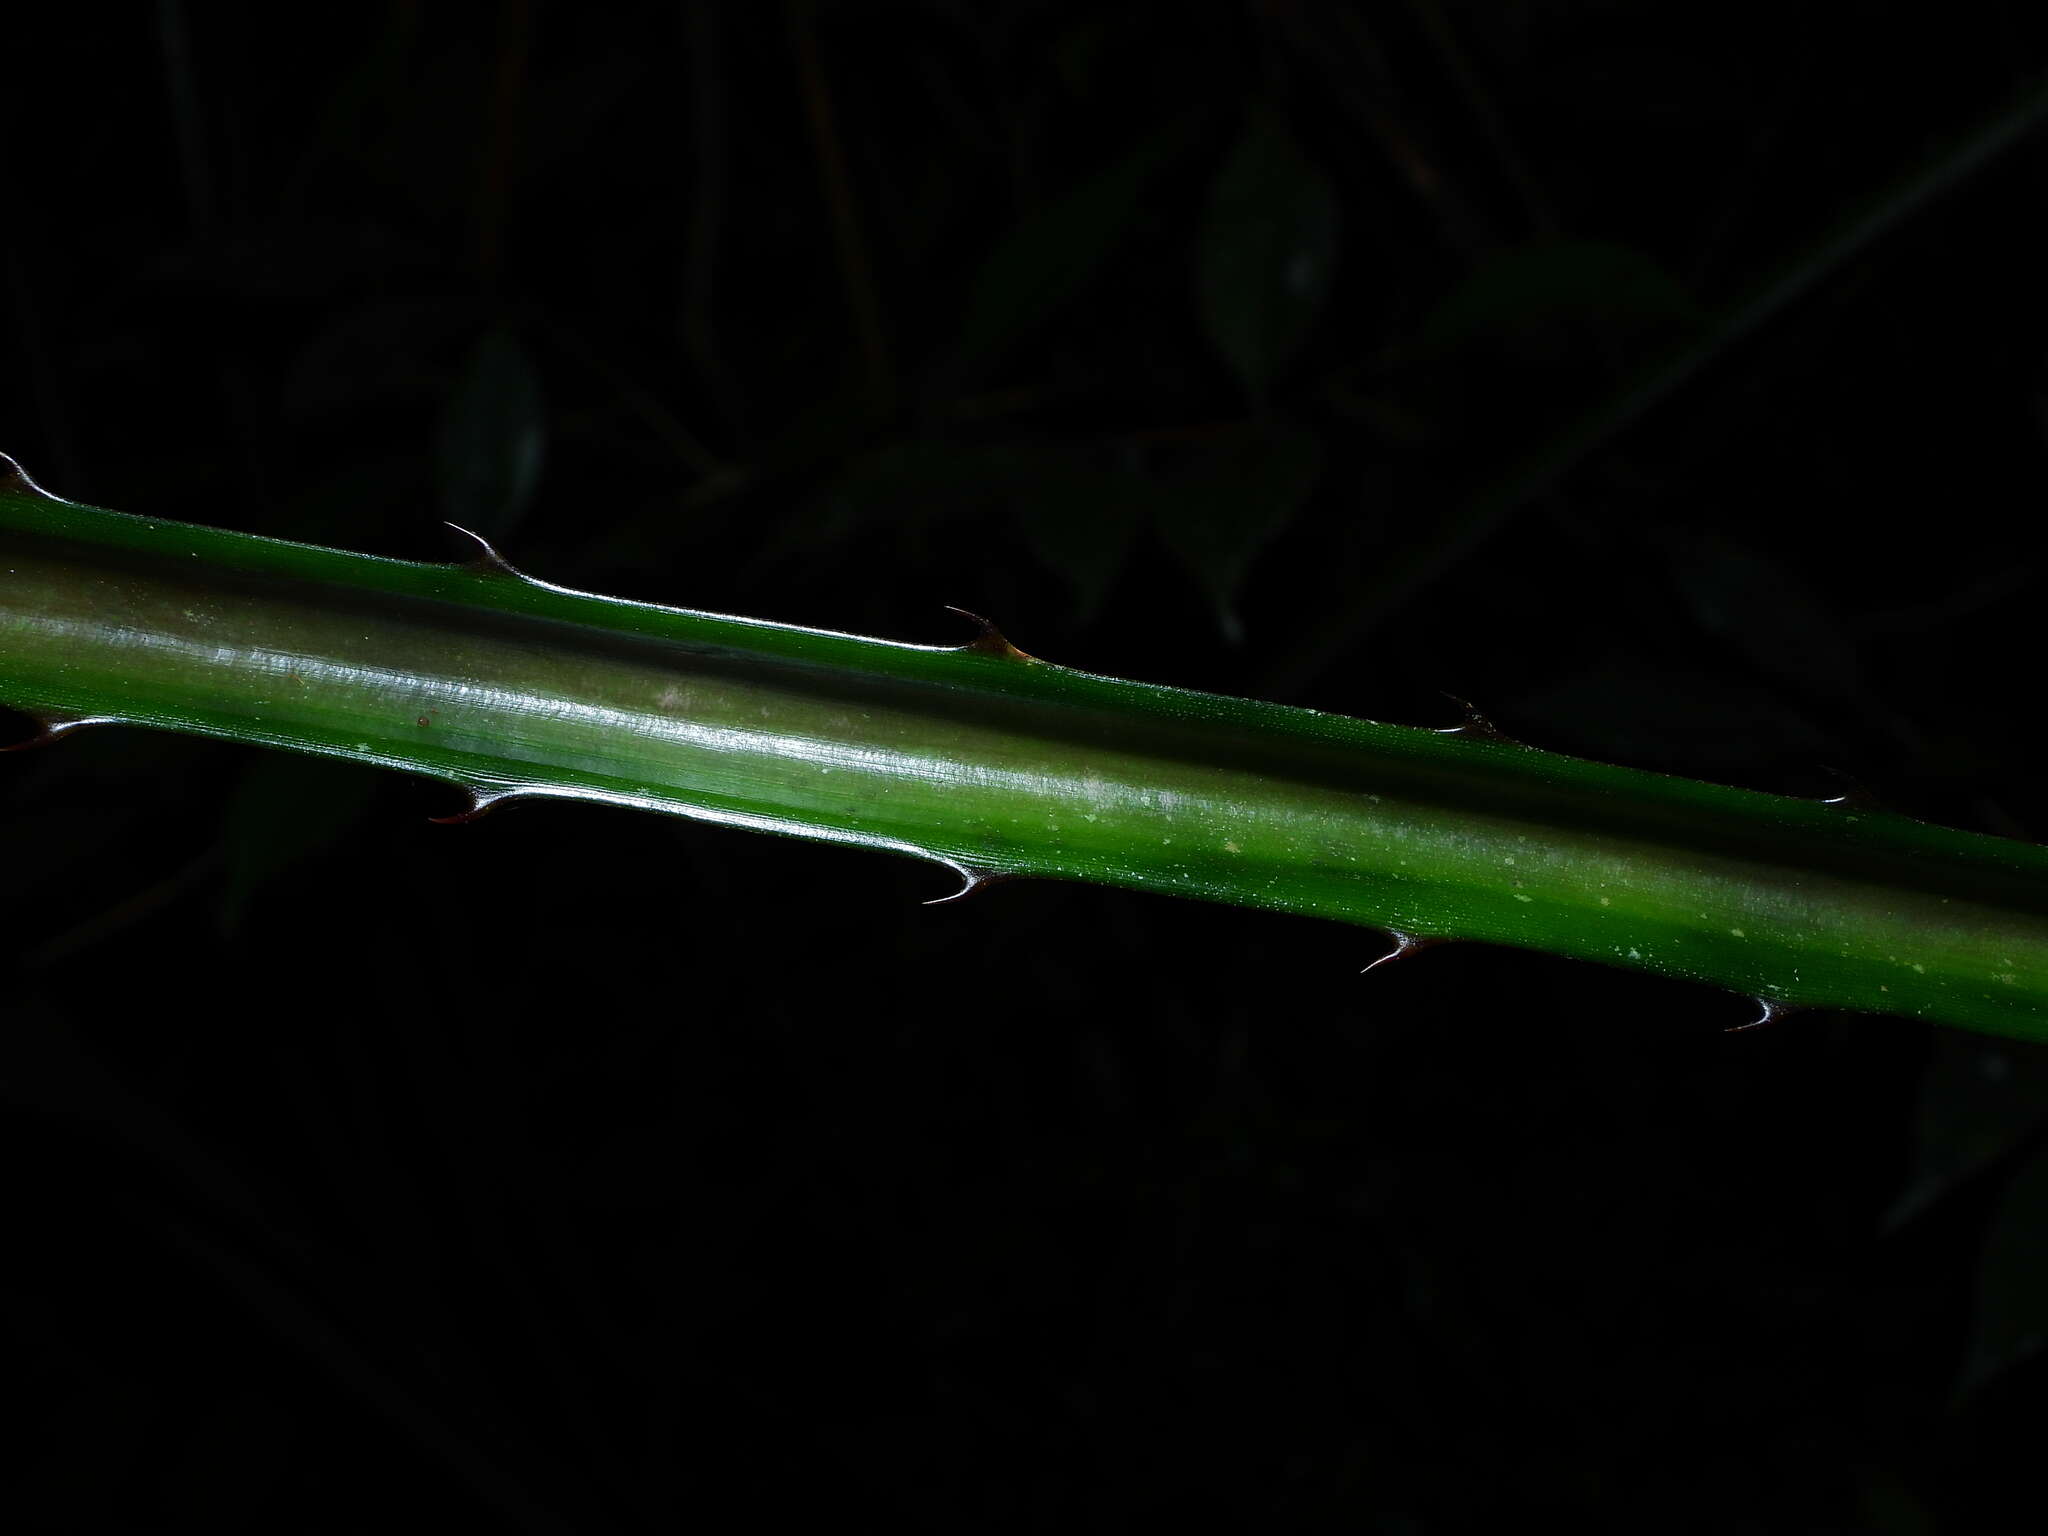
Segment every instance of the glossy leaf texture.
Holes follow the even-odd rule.
[[[1765,1018],[1805,1005],[1895,1013],[2019,1036],[2048,1037],[2048,850],[1853,806],[1757,793],[1564,757],[1506,741],[1474,724],[1444,733],[1102,677],[1025,656],[989,625],[957,647],[911,645],[591,596],[522,575],[483,544],[461,565],[414,564],[132,516],[60,501],[13,473],[0,491],[0,700],[61,732],[82,722],[126,722],[410,770],[465,786],[478,813],[508,798],[547,796],[614,804],[922,857],[954,870],[965,894],[998,877],[1074,879],[1335,919],[1393,931],[1405,952],[1429,940],[1476,939],[1721,985],[1761,999]]]

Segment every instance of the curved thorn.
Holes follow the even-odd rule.
[[[38,726],[36,733],[20,741],[0,745],[0,752],[22,751],[49,745],[66,738],[77,731],[89,727],[124,723],[118,716],[86,716],[44,715],[31,713],[27,716]]]
[[[1388,930],[1388,936],[1393,942],[1394,947],[1387,953],[1377,958],[1361,970],[1360,975],[1366,974],[1384,964],[1406,958],[1444,941],[1438,939],[1414,935],[1397,930]]]
[[[948,867],[961,876],[963,883],[959,889],[946,895],[920,903],[926,906],[949,904],[969,898],[995,884],[1018,878],[1014,872],[980,869],[948,863]]]
[[[522,798],[522,792],[515,789],[490,790],[472,786],[462,786],[470,801],[464,809],[447,815],[428,817],[431,824],[448,825],[466,824],[480,819],[496,807],[508,801]]]
[[[1432,730],[1436,734],[1453,735],[1511,745],[1524,745],[1502,731],[1470,701],[1454,694],[1443,692],[1443,696],[1459,706],[1462,716],[1461,724]]]
[[[1791,1014],[1800,1011],[1798,1005],[1788,1004],[1776,1000],[1758,997],[1754,1000],[1760,1008],[1759,1017],[1745,1023],[1729,1027],[1723,1031],[1729,1033],[1741,1032],[1762,1027],[1779,1021]]]
[[[63,501],[38,485],[14,457],[0,452],[0,487],[21,495],[27,495],[51,501]]]
[[[523,580],[528,579],[501,554],[480,534],[452,522],[444,522],[444,526],[469,543],[462,547],[471,552],[471,558],[457,563],[465,568],[485,574],[505,575]]]
[[[1871,790],[1853,775],[1832,765],[1820,764],[1820,769],[1840,784],[1840,792],[1834,795],[1821,797],[1821,804],[1840,805],[1859,810],[1883,810],[1883,804]]]
[[[977,626],[979,630],[977,637],[957,649],[993,655],[1006,659],[1029,661],[1037,659],[1013,645],[990,620],[969,610],[948,604],[947,611],[965,618]]]

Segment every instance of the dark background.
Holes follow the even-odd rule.
[[[1913,815],[2038,838],[2041,507],[2048,437],[2048,139],[1980,154],[2048,70],[2048,9],[1429,0],[1121,6],[1042,2],[238,7],[166,2],[13,15],[5,38],[0,443],[59,495],[415,559],[444,557],[438,519],[478,525],[540,577],[646,599],[932,643],[960,636],[945,603],[991,612],[1028,651],[1093,670],[1447,725],[1458,692],[1535,744],[1789,793],[1827,793],[1832,765]],[[2048,1324],[2044,1049],[1823,1012],[1740,1035],[1743,999],[1525,953],[1454,946],[1360,977],[1376,936],[1315,922],[1046,883],[926,911],[944,876],[887,858],[567,805],[433,827],[454,794],[422,781],[112,730],[0,761],[6,1377],[34,1424],[3,1492],[21,1529],[370,1531],[401,1510],[446,1529],[606,1532],[818,1518],[930,1531],[1475,1530],[1547,1514],[1593,1531],[2008,1531],[2007,1499],[2037,1503]]]

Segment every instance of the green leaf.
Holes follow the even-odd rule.
[[[1267,112],[1253,116],[1213,183],[1199,247],[1197,283],[1203,324],[1210,341],[1238,373],[1251,400],[1263,402],[1279,369],[1298,348],[1327,296],[1337,256],[1340,205],[1333,185],[1281,124]]]
[[[223,931],[234,932],[252,900],[290,870],[339,845],[378,790],[379,776],[352,764],[325,759],[266,756],[251,761],[223,816],[228,871],[217,914]]]
[[[1068,584],[1074,603],[1073,622],[1083,625],[1095,616],[1128,556],[1147,508],[1160,495],[1158,484],[1136,462],[1108,462],[1080,447],[1054,444],[1011,444],[995,467],[1004,478],[1019,531],[1034,556]]]
[[[2008,1156],[2048,1120],[2048,1050],[2032,1042],[1991,1040],[1944,1034],[1932,1037],[1928,1064],[1923,1075],[1914,1131],[1914,1160],[1900,1196],[1885,1222],[1895,1229],[1913,1219],[1958,1186]]]
[[[1121,157],[1029,215],[993,248],[973,283],[955,349],[954,370],[968,380],[995,364],[1013,343],[1039,328],[1108,269],[1119,249],[1146,213],[1145,187],[1188,140],[1190,119],[1177,119],[1151,131]]]
[[[1480,340],[1514,338],[1546,325],[1584,323],[1594,319],[1629,335],[1659,338],[1694,327],[1702,314],[1689,291],[1648,255],[1627,247],[1599,242],[1553,239],[1504,250],[1462,281],[1424,320],[1419,330],[1419,348],[1426,353],[1451,351]]]
[[[976,516],[997,500],[998,481],[985,450],[938,437],[919,436],[887,441],[848,460],[833,478],[786,516],[768,551],[770,560],[810,562],[857,539],[886,539],[902,549],[915,548],[946,520]]]
[[[501,536],[515,526],[528,509],[539,480],[545,453],[546,425],[543,396],[538,372],[525,348],[509,333],[494,331],[484,336],[470,352],[440,424],[439,460],[442,507],[447,520],[488,536]]]
[[[1735,988],[1776,1005],[1845,1007],[2048,1038],[2048,849],[1863,810],[1685,780],[1485,740],[1120,680],[1026,656],[991,629],[958,646],[914,645],[602,598],[486,562],[419,565],[95,509],[53,498],[0,458],[0,701],[57,728],[118,721],[425,774],[466,788],[471,818],[508,799],[546,797],[626,806],[928,859],[953,870],[968,892],[1001,875],[1080,880],[1352,921],[1416,936],[1503,943]],[[1183,483],[1158,523],[1219,595],[1316,480],[1316,438],[1283,422],[1256,422],[1211,435],[1176,467]]]
[[[1223,633],[1233,644],[1242,640],[1242,627],[1235,608],[1236,595],[1255,556],[1286,527],[1316,487],[1324,458],[1319,438],[1296,424],[1276,422],[1248,422],[1221,431],[1175,478],[1173,495],[1160,501],[1154,518],[1162,539],[1185,561],[1212,601]]]
[[[1966,1396],[2001,1373],[2038,1355],[2048,1340],[2048,1146],[2037,1150],[2020,1168],[2004,1192],[1993,1215],[1979,1263],[1972,1334],[1957,1396]]]
[[[884,444],[851,461],[835,479],[791,515],[773,550],[775,558],[809,561],[856,538],[886,538],[912,550],[949,520],[981,523],[1007,512],[1030,552],[1066,582],[1075,603],[1069,621],[1083,625],[1096,613],[1135,541],[1148,500],[1159,496],[1159,486],[1139,462],[1117,462],[1111,450],[1091,442],[1030,438],[976,446],[921,436]]]
[[[1822,598],[1797,572],[1766,550],[1746,546],[1716,531],[1673,528],[1654,531],[1649,540],[1661,552],[1673,581],[1699,625],[1744,654],[1766,675],[1788,679],[1825,696],[1865,700],[1870,692],[1856,643]]]

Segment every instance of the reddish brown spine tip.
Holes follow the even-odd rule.
[[[451,522],[447,522],[443,524],[458,537],[458,545],[470,558],[457,562],[463,568],[484,574],[501,575],[523,580],[528,579],[483,537],[473,531]]]
[[[39,486],[12,456],[0,452],[0,492],[16,496],[55,501],[62,501]]]
[[[0,751],[21,751],[53,744],[86,727],[123,723],[118,717],[102,716],[75,716],[31,714],[30,717],[37,727],[36,732],[25,739],[0,746]]]
[[[1461,723],[1455,726],[1433,729],[1436,734],[1455,735],[1469,739],[1489,741],[1509,745],[1524,745],[1505,733],[1469,701],[1456,695],[1445,693],[1444,696],[1459,706],[1462,716]]]
[[[1014,872],[970,868],[950,865],[962,878],[963,883],[959,889],[946,895],[921,903],[927,906],[954,903],[975,895],[993,885],[1018,878]]]
[[[522,797],[518,790],[488,790],[472,787],[466,789],[469,803],[465,808],[450,814],[428,818],[431,824],[458,825],[473,822],[488,814],[497,806]]]
[[[1393,948],[1363,968],[1360,974],[1366,974],[1382,965],[1409,957],[1425,949],[1433,947],[1445,941],[1436,938],[1419,936],[1389,929],[1387,936],[1392,942]]]
[[[968,620],[978,626],[979,632],[975,638],[957,649],[991,655],[1011,660],[1032,661],[1037,659],[1011,644],[992,621],[969,610],[947,604],[947,610]]]
[[[1760,1010],[1758,1017],[1746,1023],[1729,1027],[1724,1032],[1730,1033],[1741,1032],[1775,1023],[1792,1014],[1801,1010],[1799,1006],[1765,998],[1754,999]]]

